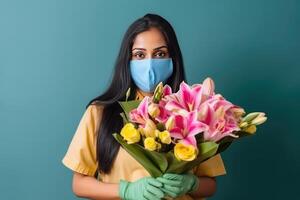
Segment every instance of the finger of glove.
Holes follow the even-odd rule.
[[[168,190],[164,188],[161,188],[162,191],[169,196],[172,196],[170,197],[174,198],[178,197],[178,194]]]
[[[191,188],[196,184],[197,184],[198,178],[197,177],[192,175],[189,175],[185,177],[183,181],[185,184]]]
[[[144,191],[143,197],[147,200],[158,200],[162,199],[158,197],[146,190],[147,191]]]
[[[172,192],[176,194],[180,194],[182,192],[183,188],[182,187],[184,186],[176,187],[171,186],[167,185],[164,185],[163,188],[168,191]]]
[[[148,178],[148,183],[153,186],[158,187],[162,187],[163,185],[161,182],[153,178],[149,179]]]
[[[159,188],[158,188],[151,185],[147,185],[146,188],[147,191],[159,198],[165,197],[164,196],[163,190],[162,192]]]
[[[184,176],[184,175],[170,173],[166,173],[161,177],[171,180],[176,180],[180,181],[183,180]]]
[[[181,185],[182,182],[181,181],[173,180],[165,179],[167,178],[157,177],[159,178],[155,178],[160,182],[164,184],[164,185],[177,186],[177,187]]]

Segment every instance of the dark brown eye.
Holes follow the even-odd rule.
[[[145,56],[142,52],[138,52],[134,54],[134,57],[137,59],[141,59],[145,58]]]
[[[166,55],[167,54],[163,51],[159,51],[155,53],[155,57],[158,58],[164,58]]]

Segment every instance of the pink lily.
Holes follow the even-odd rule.
[[[195,84],[191,86],[190,86],[183,81],[180,85],[180,88],[178,92],[174,94],[167,96],[168,101],[166,105],[166,109],[183,115],[187,115],[189,112],[194,111],[198,111],[201,104],[202,103],[210,98],[214,95],[214,83],[212,79],[208,78],[206,78],[201,86],[201,84]]]
[[[207,130],[207,125],[197,120],[197,112],[193,111],[195,112],[189,112],[187,116],[177,115],[174,116],[174,126],[169,130],[171,137],[178,139],[180,139],[183,143],[192,145],[197,148],[197,144],[195,136],[196,135],[206,130]]]
[[[174,94],[168,96],[168,101],[166,105],[166,109],[170,110],[170,111],[179,113],[180,114],[186,115],[190,112],[196,110],[200,106],[202,93],[201,87],[203,87],[199,84],[194,85],[191,87],[183,81],[180,85],[180,88],[178,92]]]
[[[129,112],[129,117],[131,122],[133,122],[144,125],[149,118],[148,112],[148,108],[150,97],[147,96],[143,98],[143,99],[140,103],[138,107]]]
[[[209,129],[205,130],[203,136],[205,141],[214,141],[216,142],[227,136],[235,137],[239,137],[232,132],[240,130],[236,119],[235,116],[234,112],[231,112],[231,108],[236,108],[236,106],[225,100],[216,100],[214,101],[208,101],[204,102],[201,106],[200,111],[198,114],[198,119],[202,122],[208,125]]]
[[[166,96],[172,94],[172,88],[168,85],[166,84],[163,88],[163,96]]]
[[[152,100],[153,97],[145,96],[137,108],[129,112],[129,115],[130,121],[140,124],[143,126],[145,125],[147,120],[150,118],[148,113],[148,109],[149,105]],[[170,114],[170,111],[166,110],[165,107],[166,101],[162,100],[160,100],[158,105],[159,105],[160,114],[155,118],[158,122],[165,123],[168,118]],[[170,86],[169,85],[165,85],[163,88],[163,97],[168,95],[172,94],[172,90]]]
[[[166,106],[168,96],[172,94],[172,88],[168,85],[166,84],[163,88],[162,93],[163,93],[162,98],[159,102],[158,104],[159,106],[159,111],[160,109],[159,115],[154,119],[157,121],[161,123],[165,123],[168,119],[171,114],[171,112],[165,109],[165,104]]]
[[[160,111],[158,116],[154,119],[161,123],[165,123],[168,119],[172,113],[168,110],[165,108],[166,102],[162,100],[159,103],[159,107]]]

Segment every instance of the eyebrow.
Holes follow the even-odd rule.
[[[162,48],[166,48],[168,47],[164,45],[159,47],[153,49],[153,50],[157,50]],[[146,51],[146,49],[144,48],[136,48],[132,49],[132,51],[137,50],[142,50]]]

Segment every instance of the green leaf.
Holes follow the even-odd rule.
[[[168,165],[165,153],[159,153],[154,151],[150,151],[141,146],[137,144],[129,144],[124,140],[120,134],[114,133],[112,134],[115,138],[129,154],[137,160],[149,173],[152,177],[157,177],[162,175],[166,170],[168,166]]]
[[[134,109],[137,108],[141,101],[142,100],[133,100],[129,101],[120,101],[118,102],[121,106],[124,112],[127,119],[129,119],[129,112]]]
[[[210,158],[215,155],[218,149],[218,144],[214,142],[205,142],[198,144],[198,149],[199,151],[196,159],[192,161],[181,161],[176,158],[173,152],[173,151],[168,152],[167,155],[168,162],[169,164],[168,168],[166,172],[171,173],[179,173],[177,174],[185,173],[192,169],[198,165],[202,162]]]
[[[120,115],[121,116],[123,120],[123,124],[125,124],[129,122],[129,121],[124,112],[120,113]]]

